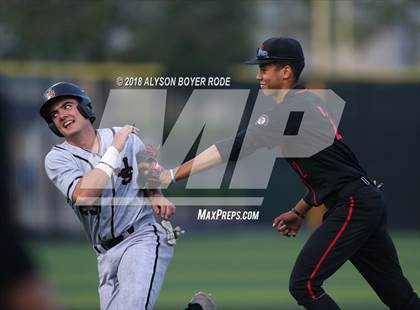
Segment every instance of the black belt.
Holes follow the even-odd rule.
[[[100,241],[102,242],[98,245],[95,245],[94,248],[98,253],[102,253],[112,248],[117,245],[121,242],[127,237],[132,234],[135,230],[133,226],[130,227],[120,235],[118,237],[106,240]],[[102,250],[99,248],[101,248],[105,251],[100,251]]]
[[[359,189],[363,187],[372,185],[378,188],[381,188],[383,184],[382,183],[378,185],[376,181],[372,181],[367,178],[362,176],[360,178],[348,183],[334,193],[333,193],[324,200],[324,203],[327,208],[334,207],[332,206],[336,205],[339,200],[348,198],[348,197]]]

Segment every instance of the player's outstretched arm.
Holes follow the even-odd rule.
[[[129,134],[133,133],[135,134],[139,133],[139,129],[131,125],[124,125],[115,135],[112,143],[105,153],[96,167],[82,177],[78,182],[72,195],[72,201],[77,205],[84,205],[89,206],[94,204],[97,199],[101,196],[102,192],[109,180],[116,166],[118,156],[123,149],[127,141]]]
[[[163,169],[160,179],[161,184],[167,185],[177,180],[181,180],[200,172],[208,169],[221,163],[222,162],[222,158],[216,146],[212,145],[194,158],[178,167],[172,169],[172,176],[169,170]]]

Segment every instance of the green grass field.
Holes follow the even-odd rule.
[[[157,304],[155,309],[182,309],[192,294],[201,289],[213,293],[219,309],[257,309],[261,310],[274,309],[299,309],[288,292],[288,279],[295,257],[306,239],[306,234],[292,239],[279,237],[269,229],[243,232],[201,233],[190,230],[176,246],[174,258],[170,266]],[[31,244],[31,248],[40,265],[42,275],[51,283],[65,307],[69,309],[98,309],[96,257],[86,242],[42,242]],[[373,292],[351,264],[348,263],[330,279],[325,287],[328,291],[344,309],[385,309]],[[404,272],[413,285],[416,291],[420,292],[420,236],[419,232],[407,233],[392,233]]]

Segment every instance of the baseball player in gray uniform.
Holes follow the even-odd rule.
[[[63,143],[53,146],[45,159],[45,167],[48,177],[67,199],[67,203],[74,211],[81,222],[87,235],[97,255],[99,278],[100,309],[153,309],[163,282],[164,276],[173,254],[173,249],[166,230],[155,221],[153,211],[166,221],[175,213],[176,207],[156,190],[139,190],[136,182],[138,174],[136,157],[146,148],[137,135],[138,129],[132,125],[95,130],[92,124],[96,118],[90,99],[79,86],[64,81],[50,86],[44,93],[44,102],[40,110],[41,115],[55,134],[66,139]],[[144,204],[146,197],[150,200],[151,208]]]

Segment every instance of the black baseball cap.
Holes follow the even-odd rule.
[[[252,65],[268,64],[281,61],[304,62],[304,56],[302,48],[300,44],[297,40],[291,38],[283,37],[278,37],[276,38],[270,38],[261,43],[257,50],[256,58],[246,61],[245,64]]]

